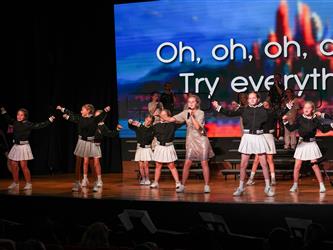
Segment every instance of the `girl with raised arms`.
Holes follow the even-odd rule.
[[[212,105],[216,111],[221,113],[227,116],[240,116],[242,117],[244,129],[238,151],[241,153],[240,174],[240,181],[239,186],[233,194],[235,196],[239,196],[243,194],[245,190],[244,183],[246,176],[246,169],[248,165],[249,159],[252,154],[258,155],[260,163],[262,167],[265,180],[265,186],[264,191],[267,196],[273,196],[274,194],[271,188],[269,175],[267,167],[266,154],[268,152],[271,150],[269,145],[263,134],[263,127],[266,122],[268,118],[267,112],[263,106],[259,101],[260,99],[258,93],[252,91],[248,96],[248,106],[240,108],[234,111],[226,110],[221,107],[217,101],[213,101]]]
[[[60,106],[57,106],[57,109],[66,114],[69,121],[73,122],[78,124],[79,136],[77,144],[74,153],[78,157],[84,158],[83,166],[83,170],[84,176],[81,184],[79,179],[74,182],[72,191],[78,191],[81,187],[87,187],[89,183],[87,175],[88,174],[89,158],[94,158],[94,166],[100,166],[99,158],[101,158],[101,149],[95,143],[95,135],[98,128],[98,123],[102,122],[105,117],[106,113],[110,111],[110,107],[109,106],[104,109],[100,115],[94,117],[95,107],[91,104],[84,104],[81,109],[81,115],[73,113],[73,112]],[[76,171],[80,171],[77,168]]]
[[[30,135],[33,130],[44,128],[48,126],[53,122],[55,118],[54,116],[50,116],[47,121],[39,123],[33,123],[28,120],[29,116],[28,110],[22,108],[17,111],[16,119],[9,116],[6,110],[2,106],[1,112],[7,123],[13,125],[13,142],[14,144],[10,151],[8,155],[9,162],[11,167],[11,171],[13,178],[13,183],[7,189],[12,189],[19,188],[19,166],[20,164],[26,182],[24,190],[32,190],[31,175],[28,166],[28,160],[32,160],[34,158],[31,149],[29,142]]]
[[[321,173],[321,172],[317,163],[317,160],[322,157],[321,151],[316,142],[316,138],[315,137],[318,129],[319,130],[324,133],[329,132],[332,128],[333,123],[324,125],[320,122],[319,118],[330,118],[329,116],[323,113],[317,112],[315,114],[315,106],[313,102],[307,101],[304,105],[303,110],[303,114],[297,117],[296,121],[291,125],[288,120],[288,115],[283,116],[283,120],[286,127],[290,132],[298,130],[299,136],[299,141],[296,148],[294,155],[295,160],[294,171],[294,181],[293,185],[290,190],[290,192],[296,192],[298,189],[298,184],[299,174],[303,161],[311,161],[312,168],[314,172],[319,183],[319,192],[324,193],[326,190]]]
[[[135,160],[139,165],[139,169],[141,177],[140,181],[140,185],[150,185],[151,183],[149,176],[149,162],[152,161],[152,157],[153,153],[152,148],[152,142],[154,138],[154,131],[153,127],[154,119],[154,115],[148,114],[145,118],[145,120],[143,124],[137,121],[134,121],[131,119],[128,120],[128,127],[136,133],[137,144],[137,148],[135,156]]]

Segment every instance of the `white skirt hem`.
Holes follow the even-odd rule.
[[[152,159],[157,162],[164,163],[168,163],[175,162],[178,158],[175,150],[174,145],[166,146],[156,145],[153,155]]]
[[[294,158],[300,160],[305,161],[316,160],[322,157],[322,154],[319,147],[316,142],[305,142],[303,141],[297,145],[294,155]]]
[[[20,145],[14,144],[10,151],[8,155],[8,159],[15,161],[32,160],[34,159],[31,148],[29,144]]]
[[[271,150],[268,143],[263,134],[259,135],[253,134],[244,134],[241,139],[240,145],[239,146],[238,151],[243,154],[264,154],[271,151]]]

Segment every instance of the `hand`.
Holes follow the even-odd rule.
[[[119,124],[118,124],[116,128],[119,132],[123,127]]]
[[[215,109],[216,109],[220,106],[218,102],[216,101],[215,101],[211,102],[211,103],[214,108]]]
[[[194,113],[195,111],[191,109],[189,111],[190,116],[193,117],[194,117]]]
[[[319,111],[318,111],[314,113],[316,114],[315,115],[320,118],[322,115],[323,114]]]
[[[67,114],[63,114],[63,118],[67,120],[69,119],[69,115]]]
[[[108,106],[104,108],[105,113],[106,112],[110,112],[111,108],[112,107]]]
[[[284,122],[288,120],[288,116],[286,115],[285,114],[282,118],[282,119]]]
[[[288,109],[292,109],[293,105],[294,107],[294,103],[295,102],[291,101],[287,103],[286,106]]]
[[[6,113],[6,109],[3,107],[0,108],[2,114],[5,113]]]
[[[130,124],[132,124],[133,120],[134,119],[129,119],[128,122]]]
[[[139,127],[141,123],[137,121],[132,121],[131,125],[138,127]]]
[[[52,122],[56,119],[55,116],[51,116],[50,118],[49,116],[49,121]]]

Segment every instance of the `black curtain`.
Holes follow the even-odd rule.
[[[56,1],[12,1],[6,9],[6,21],[3,37],[6,43],[4,47],[6,67],[3,74],[3,79],[0,94],[0,105],[4,106],[13,117],[19,107],[25,107],[30,111],[30,121],[42,121],[52,114],[57,115],[57,121],[48,128],[33,132],[31,139],[31,144],[35,159],[28,164],[33,173],[62,172],[71,172],[74,168],[74,158],[73,153],[77,139],[77,126],[66,121],[62,120],[60,115],[55,111],[55,107],[60,104],[76,112],[80,112],[81,106],[86,103],[91,103],[100,109],[110,104],[111,110],[106,122],[111,129],[116,127],[118,116],[115,53],[114,24],[114,16],[113,1]],[[121,172],[121,152],[119,139],[105,139],[102,147],[103,153],[102,165],[104,172]],[[3,166],[0,173],[5,173]],[[1,119],[1,127],[5,128]]]

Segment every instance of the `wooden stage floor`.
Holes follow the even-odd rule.
[[[319,194],[319,188],[316,180],[310,177],[304,178],[299,182],[300,188],[299,193],[291,194],[289,190],[293,180],[280,180],[274,188],[276,193],[275,197],[266,197],[263,192],[264,182],[262,179],[257,180],[254,186],[247,187],[246,194],[240,197],[233,197],[232,193],[239,183],[232,177],[226,180],[220,176],[213,177],[211,181],[211,186],[212,192],[209,194],[203,194],[203,180],[195,179],[190,179],[187,185],[185,193],[179,194],[175,192],[174,182],[167,176],[161,179],[159,189],[150,189],[149,186],[140,186],[134,175],[122,174],[106,174],[103,176],[104,188],[99,192],[94,193],[91,187],[80,192],[76,193],[71,192],[73,178],[73,174],[65,174],[67,175],[44,176],[37,176],[33,177],[33,190],[26,192],[22,191],[24,184],[22,181],[18,192],[8,192],[6,188],[11,183],[11,179],[2,179],[0,182],[0,195],[8,194],[12,195],[35,196],[66,197],[70,197],[86,199],[110,199],[131,200],[154,201],[171,201],[219,203],[258,203],[281,204],[333,204],[333,188],[326,182],[327,193]]]

